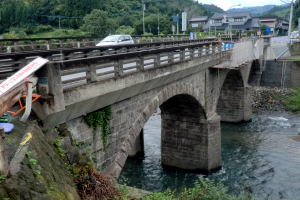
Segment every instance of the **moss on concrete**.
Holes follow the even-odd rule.
[[[18,149],[21,141],[24,134],[28,132],[32,132],[32,138],[27,145],[26,151],[31,153],[29,157],[27,153],[20,161],[20,169],[16,175],[10,175],[0,185],[0,199],[9,198],[15,200],[23,199],[27,200],[28,199],[32,200],[36,199],[51,200],[80,200],[72,175],[68,171],[66,161],[62,159],[60,155],[58,155],[57,151],[48,138],[37,124],[33,122],[26,124],[19,122],[15,122],[16,128],[13,133],[7,135],[5,139],[6,155],[9,162],[17,155],[20,150]]]

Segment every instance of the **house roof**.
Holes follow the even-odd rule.
[[[246,17],[251,18],[251,14],[247,12],[235,12],[231,13],[215,13],[212,17],[212,19],[223,19],[225,17],[229,18],[242,17]]]
[[[206,21],[208,21],[208,16],[195,16],[197,17],[192,17],[190,20],[190,22]]]

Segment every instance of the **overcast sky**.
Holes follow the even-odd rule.
[[[223,9],[226,10],[230,8],[235,5],[240,4],[241,4],[241,7],[256,6],[260,6],[272,4],[273,5],[279,5],[284,4],[279,0],[197,0],[201,3],[206,4],[214,4]],[[290,0],[286,0],[287,2]]]

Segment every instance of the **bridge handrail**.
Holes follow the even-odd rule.
[[[217,41],[214,39],[199,39],[195,40],[181,40],[171,41],[143,43],[136,44],[118,45],[101,47],[94,46],[96,47],[73,48],[60,49],[52,50],[43,50],[27,51],[12,53],[4,53],[0,54],[0,60],[5,59],[19,59],[28,57],[33,56],[50,56],[54,54],[61,54],[77,52],[85,52],[89,51],[98,50],[103,51],[113,49],[111,50],[116,50],[124,48],[130,49],[131,48],[140,48],[152,46],[156,46],[155,47],[163,45],[168,45],[172,44],[173,45],[178,44],[191,43],[209,41]]]
[[[90,83],[124,76],[129,74],[161,67],[168,66],[175,63],[186,62],[196,57],[200,58],[204,56],[213,60],[222,57],[229,56],[228,51],[224,51],[219,42],[207,42],[205,43],[193,44],[174,47],[169,47],[161,49],[153,49],[136,52],[123,53],[115,55],[109,55],[60,61],[50,61],[44,70],[48,69],[48,71],[41,74],[46,74],[48,80],[49,78],[49,88],[52,84],[52,90],[54,90],[42,95],[46,96],[54,96],[58,94],[62,95],[61,93],[66,90]],[[46,89],[42,89],[42,91],[49,91]]]

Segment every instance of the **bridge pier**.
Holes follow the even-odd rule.
[[[138,136],[137,136],[132,148],[130,150],[128,153],[128,156],[133,157],[139,155],[144,155],[144,131],[143,128]]]
[[[183,97],[175,97],[165,103],[161,106],[162,129],[161,140],[161,160],[162,166],[194,171],[209,172],[219,168],[221,165],[221,149],[220,126],[220,116],[215,115],[213,119],[205,119],[205,115],[197,104],[191,99]],[[181,101],[187,101],[184,103]]]
[[[236,123],[249,121],[251,119],[252,111],[252,100],[251,91],[252,91],[250,87],[238,87],[226,88],[226,87],[222,89],[219,99],[219,102],[217,106],[217,112],[221,117],[221,121],[225,122]]]

